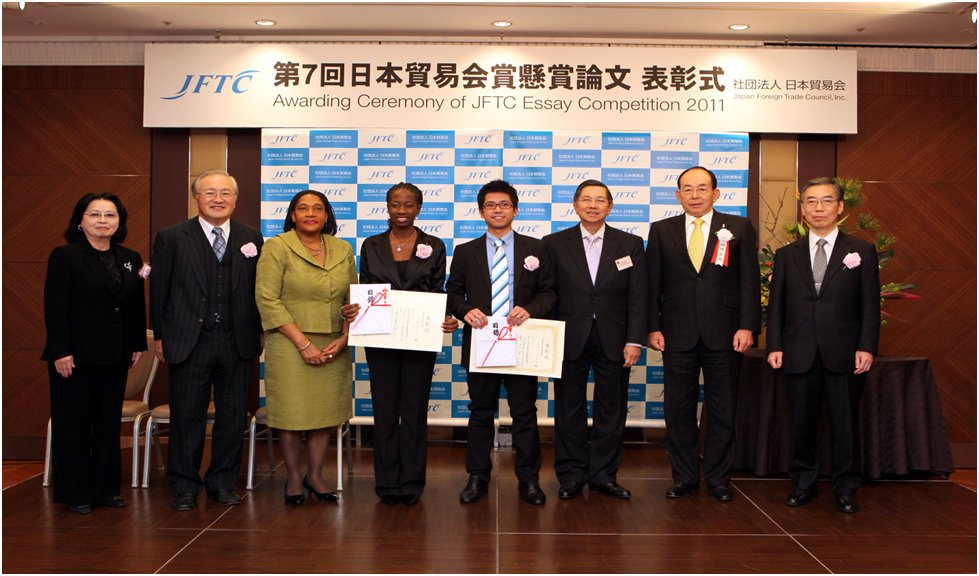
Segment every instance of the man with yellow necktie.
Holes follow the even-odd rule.
[[[729,484],[734,455],[734,433],[742,353],[753,344],[753,333],[760,330],[760,280],[755,232],[750,220],[716,211],[712,207],[719,197],[716,176],[706,168],[695,166],[680,173],[676,194],[685,214],[651,223],[646,253],[649,282],[649,346],[663,353],[665,411],[673,484],[666,491],[666,498],[682,498],[698,491],[700,472],[697,415],[699,374],[703,369],[705,405],[710,417],[704,445],[704,475],[710,496],[722,502],[733,501],[734,495]]]

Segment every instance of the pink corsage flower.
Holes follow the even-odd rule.
[[[416,249],[415,256],[420,259],[426,259],[430,257],[433,251],[432,247],[429,245],[419,243]]]
[[[257,256],[258,252],[257,248],[254,243],[250,242],[241,247],[241,253],[247,258],[251,258]]]
[[[533,271],[539,268],[540,263],[538,258],[532,255],[525,258],[523,267],[529,271]]]
[[[151,272],[151,267],[149,263],[144,263],[138,272],[138,277],[145,279],[149,277]]]
[[[843,263],[846,268],[851,269],[858,267],[861,263],[861,259],[859,254],[855,252],[852,252],[844,256]]]

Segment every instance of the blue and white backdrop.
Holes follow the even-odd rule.
[[[748,157],[748,135],[729,133],[474,130],[342,129],[264,129],[262,136],[262,233],[268,238],[281,232],[289,200],[298,190],[315,189],[327,195],[337,216],[340,237],[351,244],[358,256],[362,240],[387,229],[386,190],[402,180],[416,184],[424,192],[424,204],[416,225],[446,242],[450,263],[455,246],[482,235],[485,228],[476,206],[478,188],[492,179],[505,178],[517,188],[520,200],[514,227],[518,232],[539,238],[579,222],[572,208],[573,191],[582,180],[593,178],[607,183],[614,197],[614,207],[607,222],[646,239],[650,222],[681,213],[674,194],[678,173],[694,164],[710,167],[718,176],[721,196],[715,207],[722,211],[746,216]],[[429,411],[431,424],[465,425],[468,414],[466,372],[460,364],[461,329],[446,338],[434,370]],[[629,378],[629,426],[660,426],[663,418],[661,354],[646,350]],[[363,350],[354,349],[354,423],[368,423],[372,414],[369,375]],[[543,424],[553,421],[553,381],[539,381],[539,418]],[[502,423],[509,421],[506,401],[501,399],[500,416]]]

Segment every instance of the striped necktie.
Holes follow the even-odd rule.
[[[688,246],[688,255],[696,271],[699,273],[700,271],[704,255],[704,238],[702,228],[704,221],[698,217],[694,222],[694,228],[691,234]]]
[[[212,232],[215,236],[212,246],[218,261],[221,261],[226,249],[226,242],[223,236],[223,230],[218,227],[213,227]]]
[[[504,244],[502,240],[494,240],[496,249],[491,270],[492,316],[506,315],[509,311],[510,306],[509,297],[509,279],[508,268]]]

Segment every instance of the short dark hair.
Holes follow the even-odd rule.
[[[515,210],[518,205],[518,198],[516,189],[507,181],[500,179],[496,179],[484,185],[479,191],[477,195],[477,200],[478,208],[482,211],[486,195],[490,193],[507,193]]]
[[[330,235],[335,235],[338,229],[334,212],[327,198],[323,193],[313,190],[303,190],[294,195],[289,204],[283,228],[285,233],[296,228],[292,215],[300,198],[306,195],[312,194],[321,200],[324,206],[327,217],[321,232]]]
[[[712,186],[712,189],[717,189],[717,179],[715,174],[710,170],[704,167],[700,166],[694,166],[685,170],[678,176],[677,181],[677,189],[680,190],[680,182],[685,174],[691,171],[696,170],[702,170],[706,172],[710,177]]]
[[[844,192],[843,188],[835,178],[831,177],[819,177],[810,180],[804,185],[800,194],[800,203],[805,195],[806,190],[814,186],[828,185],[833,187],[836,193],[837,201],[844,201]]]
[[[590,186],[597,186],[603,188],[606,194],[606,198],[611,205],[612,201],[612,196],[610,190],[606,184],[598,180],[592,179],[588,179],[579,184],[575,191],[573,198],[573,201],[577,201],[583,189]]]
[[[421,190],[414,184],[406,182],[401,182],[394,185],[387,191],[386,200],[389,203],[394,192],[403,189],[408,191],[414,195],[416,203],[421,207],[423,203],[423,195]]]
[[[85,233],[79,228],[84,214],[90,204],[96,200],[106,200],[114,203],[119,219],[119,225],[116,231],[110,239],[110,244],[120,244],[125,241],[128,233],[127,224],[128,212],[117,195],[110,193],[89,193],[79,199],[74,208],[67,228],[64,233],[65,240],[70,243],[87,239]]]

